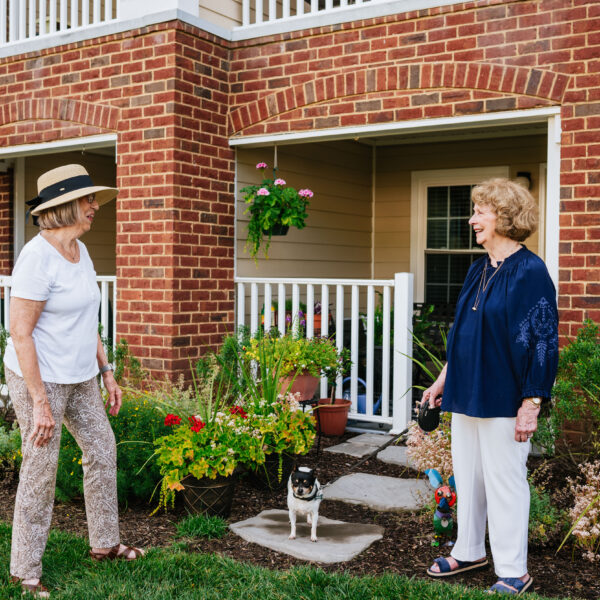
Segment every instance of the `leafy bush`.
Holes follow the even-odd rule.
[[[209,539],[221,538],[227,533],[227,523],[222,517],[202,515],[191,515],[176,524],[176,528],[178,537],[201,537]]]
[[[14,422],[12,426],[7,423],[0,422],[0,471],[14,471],[19,468],[22,459],[21,450],[21,440],[20,431]]]
[[[585,420],[600,423],[600,339],[598,333],[598,326],[590,320],[586,320],[583,327],[578,332],[576,339],[562,349],[559,359],[558,371],[555,385],[553,389],[553,405],[549,417],[538,419],[538,430],[534,436],[533,441],[549,453],[553,453],[555,445],[567,421]],[[600,449],[598,428],[594,429],[590,443],[586,445],[590,454],[600,455]]]
[[[536,487],[530,477],[530,504],[529,527],[529,538],[530,542],[544,545],[554,540],[564,527],[565,523],[565,516],[563,512],[554,506],[551,502],[551,497],[549,492],[541,486]]]
[[[142,396],[131,391],[125,391],[122,408],[118,416],[109,418],[117,443],[117,485],[119,501],[122,505],[129,500],[148,501],[161,477],[158,467],[154,460],[150,460],[154,453],[154,440],[168,432],[155,405],[149,395]],[[83,474],[81,464],[81,451],[71,434],[63,426],[56,485],[56,499],[63,501],[68,501],[83,493]]]

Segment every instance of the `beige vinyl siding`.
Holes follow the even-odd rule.
[[[114,156],[107,156],[89,153],[69,152],[28,157],[25,161],[25,196],[27,201],[37,195],[37,179],[42,173],[59,166],[69,164],[81,164],[86,168],[95,184],[114,187],[116,179],[116,168]],[[86,246],[98,275],[116,275],[116,203],[112,201],[103,205],[97,213],[93,223],[91,231],[82,236],[81,240]],[[39,228],[34,226],[31,217],[25,227],[25,242],[29,241],[39,232]]]
[[[242,0],[200,0],[199,5],[200,17],[212,23],[228,29],[242,25]],[[264,0],[263,5],[263,18],[266,22],[268,18],[268,12],[269,0]],[[277,0],[277,18],[281,18],[283,12],[281,0]],[[292,0],[290,8],[290,16],[296,15],[296,2]],[[252,24],[255,20],[254,1],[251,6],[250,17]],[[305,14],[309,12],[311,6],[310,1],[305,1],[304,6]]]
[[[543,135],[522,137],[391,146],[378,147],[376,163],[374,277],[379,278],[390,278],[396,272],[410,271],[410,235],[411,171],[417,171],[474,167],[508,166],[511,178],[516,176],[517,171],[530,171],[533,179],[532,193],[538,201],[540,164],[546,160],[546,139]],[[526,243],[532,251],[538,252],[539,234],[535,233]]]
[[[260,183],[260,173],[255,167],[258,162],[267,162],[271,168],[273,164],[273,149],[238,149],[237,154],[238,199],[237,208],[237,272],[239,276],[258,277],[285,277],[366,278],[371,276],[371,148],[345,141],[280,147],[278,151],[278,176],[295,188],[310,188],[315,194],[308,209],[307,225],[302,231],[292,227],[287,235],[273,237],[268,259],[260,252],[255,263],[244,249],[248,216],[244,214],[246,207],[240,189],[247,185]]]

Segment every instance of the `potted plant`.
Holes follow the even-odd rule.
[[[324,369],[324,373],[327,378],[331,392],[329,398],[323,398],[319,400],[316,409],[315,407],[318,428],[323,435],[337,436],[342,435],[345,430],[348,418],[348,413],[351,405],[351,401],[343,398],[335,398],[336,385],[338,377],[342,377],[348,373],[351,365],[350,352],[348,348],[343,348],[339,351],[336,363]]]
[[[251,463],[259,464],[265,461],[262,438],[249,423],[246,411],[239,403],[231,404],[232,399],[225,378],[220,376],[220,369],[215,363],[209,375],[204,381],[198,382],[195,378],[193,389],[190,394],[166,394],[161,403],[167,409],[164,424],[172,428],[172,433],[155,440],[156,451],[155,455],[162,476],[159,507],[174,503],[176,491],[183,491],[185,506],[190,513],[199,512],[222,517],[228,516],[232,503],[236,470],[243,465]]]
[[[300,229],[305,228],[305,222],[307,215],[306,209],[314,193],[309,189],[297,189],[287,186],[285,180],[276,176],[277,169],[273,168],[273,179],[265,177],[265,171],[268,167],[266,163],[260,162],[255,166],[261,173],[263,178],[261,184],[246,186],[241,191],[248,206],[245,213],[250,215],[246,248],[254,260],[263,244],[264,255],[268,258],[268,251],[273,235],[285,235],[291,225]]]
[[[242,386],[245,391],[244,407],[248,416],[248,424],[260,439],[265,457],[265,461],[246,464],[254,482],[263,488],[278,489],[285,485],[290,474],[297,455],[306,454],[311,448],[315,438],[315,424],[311,413],[299,410],[299,396],[281,388],[282,373],[289,368],[282,352],[282,344],[276,344],[272,338],[262,338],[250,343],[239,355],[237,363],[234,367],[235,371],[240,374]]]

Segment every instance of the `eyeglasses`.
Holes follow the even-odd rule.
[[[90,205],[94,203],[96,200],[96,196],[94,193],[83,197],[82,199],[86,199]]]

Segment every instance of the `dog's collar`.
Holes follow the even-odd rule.
[[[316,486],[311,496],[307,497],[303,497],[297,496],[295,492],[293,492],[293,496],[297,499],[305,501],[310,501],[315,499],[320,500],[324,499],[323,498],[323,494],[318,492],[320,492],[320,488]]]

